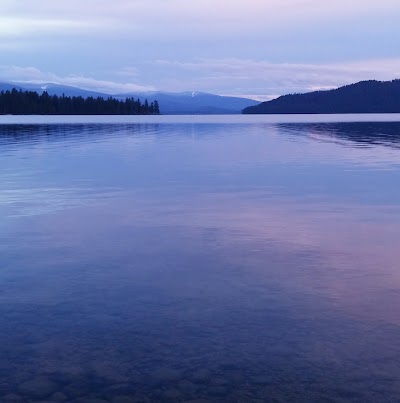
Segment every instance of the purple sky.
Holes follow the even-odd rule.
[[[303,92],[315,89],[330,88],[365,79],[387,80],[400,77],[400,58],[398,42],[400,35],[400,2],[396,0],[336,0],[332,2],[317,0],[162,0],[84,0],[55,1],[51,0],[0,0],[0,81],[13,81],[54,82],[112,93],[154,90],[177,91],[201,91],[266,99],[289,92]]]

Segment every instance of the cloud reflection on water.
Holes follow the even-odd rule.
[[[179,380],[160,385],[157,375],[166,366],[194,385],[206,397],[218,378],[230,386],[216,391],[232,402],[240,396],[278,396],[284,401],[298,395],[300,389],[309,401],[321,401],[327,397],[360,396],[359,401],[382,400],[399,392],[395,378],[398,371],[398,352],[400,281],[398,270],[400,235],[400,196],[398,188],[400,151],[394,138],[378,144],[354,137],[351,124],[339,130],[331,125],[220,124],[176,124],[137,126],[75,126],[38,128],[31,127],[19,138],[18,128],[0,143],[0,205],[2,220],[0,230],[1,271],[0,275],[1,353],[7,353],[6,367],[0,367],[7,386],[1,385],[0,395],[17,391],[20,384],[38,374],[51,377],[61,390],[73,397],[94,380],[96,385],[89,398],[103,398],[115,384],[128,383],[157,400]],[[206,382],[195,383],[197,369],[210,371]],[[398,126],[384,125],[382,131],[387,133]],[[378,127],[371,123],[370,135]],[[380,388],[370,390],[371,381]]]

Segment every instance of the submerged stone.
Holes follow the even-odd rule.
[[[21,396],[14,394],[9,394],[5,396],[2,396],[1,398],[1,402],[8,403],[20,403],[24,402],[24,400]]]
[[[132,400],[136,403],[151,403],[151,400],[146,396],[142,394],[138,393],[136,395],[135,393],[134,400]]]
[[[64,393],[60,392],[55,392],[50,398],[51,401],[59,402],[63,402],[67,400],[67,396]]]
[[[156,370],[151,374],[153,378],[161,382],[174,382],[178,381],[181,377],[181,372],[170,368],[160,368]]]
[[[183,380],[178,383],[178,387],[183,393],[188,394],[195,394],[199,387],[192,382],[188,380]]]
[[[175,389],[167,389],[163,394],[164,397],[168,399],[175,400],[180,400],[180,399],[182,396],[179,390]]]
[[[74,403],[109,403],[109,401],[100,398],[82,397],[72,401]]]
[[[31,380],[25,382],[19,385],[19,390],[22,394],[38,399],[42,399],[46,398],[57,391],[58,385],[52,381],[45,377],[38,377]]]
[[[129,396],[117,396],[112,399],[112,403],[134,403],[138,402],[133,398],[135,397]]]
[[[227,388],[223,386],[215,386],[208,388],[209,395],[210,394],[217,397],[223,397],[227,395],[228,395],[229,391],[228,388]]]
[[[202,383],[208,381],[210,377],[210,372],[206,369],[197,369],[192,375],[192,379],[197,382]]]

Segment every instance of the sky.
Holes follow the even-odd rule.
[[[130,92],[155,91],[200,91],[266,100],[283,94],[333,88],[366,79],[388,80],[400,78],[400,0],[175,0],[28,0],[0,0],[0,81],[15,82],[54,82],[112,94]]]

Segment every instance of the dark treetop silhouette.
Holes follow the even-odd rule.
[[[0,114],[29,115],[35,114],[50,115],[152,115],[160,113],[158,101],[149,103],[146,99],[143,105],[139,99],[127,98],[124,100],[120,100],[110,97],[105,99],[101,97],[90,97],[84,98],[80,96],[74,96],[70,97],[53,95],[52,97],[45,91],[40,95],[35,91],[25,91],[14,89],[0,92]]]

